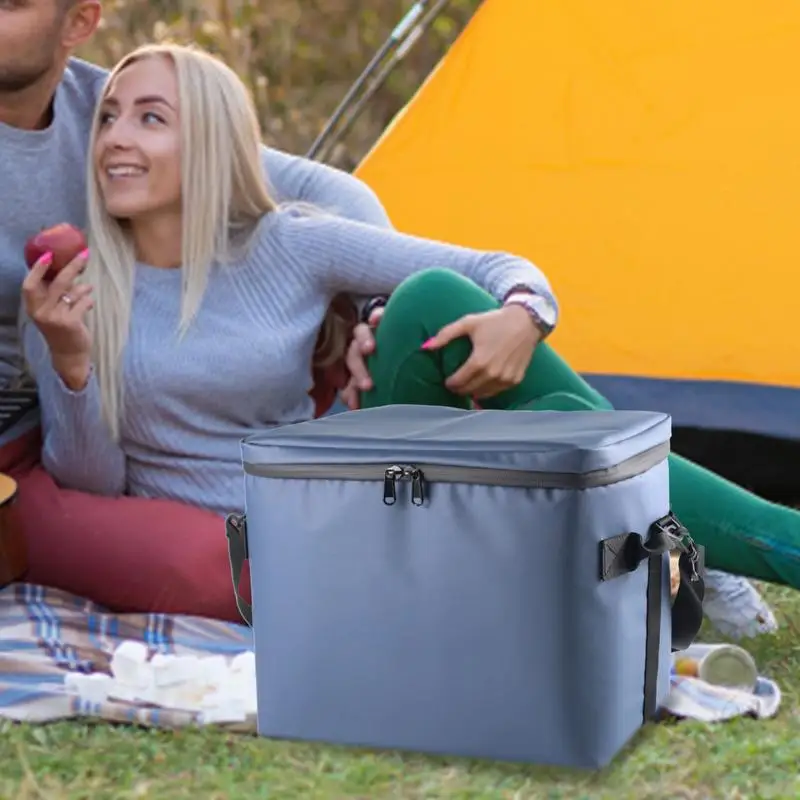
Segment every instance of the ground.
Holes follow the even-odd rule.
[[[540,798],[642,800],[653,798],[800,798],[800,593],[767,587],[766,592],[780,616],[781,631],[748,645],[764,673],[778,680],[785,697],[779,716],[771,721],[740,720],[711,727],[687,722],[648,726],[608,769],[592,774],[389,754],[379,754],[326,747],[273,742],[212,731],[155,732],[101,724],[65,723],[46,726],[0,725],[0,800],[122,800],[132,798],[231,800],[258,798],[298,798],[304,800],[352,798],[375,800],[382,798],[464,800]]]

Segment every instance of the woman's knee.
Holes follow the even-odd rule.
[[[554,392],[542,396],[526,404],[522,407],[524,410],[547,411],[589,411],[610,410],[610,404],[607,408],[593,403],[585,397],[569,392]]]
[[[405,280],[393,292],[386,309],[387,314],[402,310],[403,316],[417,316],[430,313],[432,309],[439,313],[456,312],[456,316],[490,310],[497,307],[497,301],[472,281],[456,272],[442,268],[429,268],[416,273]]]

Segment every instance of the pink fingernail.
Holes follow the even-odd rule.
[[[79,253],[79,258],[84,259],[88,259],[89,255],[89,249],[87,248],[85,249]]]
[[[432,337],[427,340],[421,345],[421,349],[424,350],[430,349],[433,345],[436,337]]]
[[[52,263],[53,259],[53,252],[46,252],[40,259],[40,263],[46,266],[48,266]]]

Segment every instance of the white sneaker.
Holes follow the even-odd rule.
[[[726,636],[737,639],[753,637],[761,634],[775,632],[778,627],[773,612],[750,581],[743,577],[715,570],[706,570],[705,583],[704,613],[716,630]]]

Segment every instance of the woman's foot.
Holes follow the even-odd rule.
[[[777,630],[777,622],[771,609],[750,581],[743,577],[715,570],[707,570],[705,577],[704,613],[716,630],[726,636],[738,639],[752,637]]]

